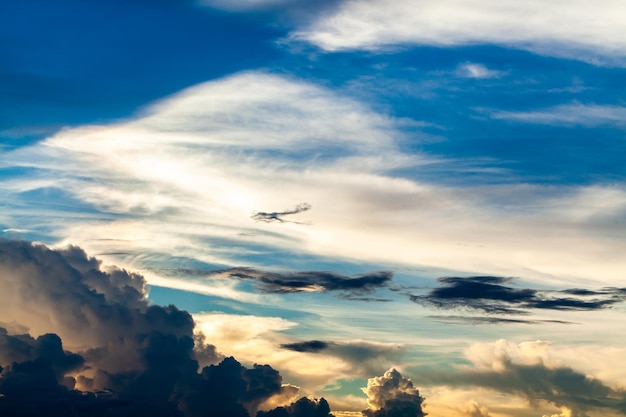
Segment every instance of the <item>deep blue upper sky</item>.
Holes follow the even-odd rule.
[[[110,121],[131,116],[144,105],[194,84],[240,71],[260,68],[304,79],[368,101],[372,106],[395,117],[428,122],[416,139],[404,144],[405,148],[453,158],[476,158],[481,168],[507,169],[507,175],[485,173],[481,170],[458,175],[444,167],[445,176],[436,170],[419,173],[421,179],[456,183],[472,177],[488,182],[523,181],[545,183],[611,183],[624,179],[626,153],[623,142],[623,125],[599,122],[586,127],[559,123],[529,124],[508,120],[492,120],[489,111],[530,112],[570,103],[622,106],[626,92],[623,68],[595,66],[584,62],[541,56],[528,52],[488,45],[441,48],[408,45],[382,52],[358,51],[323,53],[309,45],[286,45],[280,42],[294,23],[277,11],[231,13],[195,5],[187,1],[133,1],[11,0],[0,3],[0,40],[2,47],[0,74],[0,132],[4,145],[13,146],[44,138],[61,127]],[[460,76],[461,65],[475,62],[500,75],[496,77],[474,78]]]

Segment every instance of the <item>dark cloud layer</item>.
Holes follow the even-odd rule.
[[[325,271],[311,271],[283,273],[262,271],[252,268],[239,267],[225,270],[218,272],[234,278],[257,281],[257,285],[260,290],[266,293],[320,292],[335,291],[342,292],[346,295],[357,295],[370,293],[380,287],[384,287],[392,281],[393,273],[386,271],[374,272],[350,277],[333,272]]]
[[[525,288],[518,288],[508,285],[513,279],[511,278],[487,276],[463,277],[446,277],[437,279],[442,285],[438,288],[432,289],[427,295],[409,295],[412,301],[422,305],[444,309],[470,309],[492,314],[527,314],[529,309],[542,309],[568,311],[588,311],[604,309],[626,300],[626,289],[618,288],[607,288],[595,291],[583,289],[568,289],[561,291],[543,291]]]
[[[145,297],[143,277],[117,268],[104,270],[96,259],[88,257],[80,248],[72,247],[60,250],[51,250],[41,245],[3,240],[0,244],[0,318],[3,323],[10,323],[11,332],[0,327],[0,416],[50,416],[147,417],[254,416],[259,406],[274,397],[284,398],[286,390],[293,394],[295,387],[283,384],[281,375],[269,365],[256,365],[247,369],[231,356],[201,369],[198,362],[219,361],[214,347],[193,335],[194,322],[189,314],[174,307],[150,305]],[[38,338],[26,333],[13,333],[27,328]]]

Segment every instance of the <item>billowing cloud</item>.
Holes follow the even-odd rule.
[[[527,1],[522,4],[512,1],[481,0],[469,3],[461,0],[415,0],[411,1],[391,0],[358,0],[344,2],[339,6],[313,20],[308,27],[298,29],[291,35],[291,39],[308,41],[328,51],[359,49],[375,50],[404,45],[424,45],[449,46],[483,44],[494,44],[528,50],[547,55],[624,64],[622,58],[626,49],[626,42],[620,34],[626,30],[625,22],[626,8],[621,2],[614,0],[603,0],[592,5],[582,0],[567,1],[563,0],[553,1],[548,9],[541,1]]]
[[[284,383],[280,374],[269,365],[254,365],[248,369],[232,357],[221,359],[214,347],[197,335],[193,335],[194,322],[189,314],[172,306],[163,307],[148,304],[143,287],[145,283],[142,277],[116,268],[105,269],[95,258],[90,258],[78,246],[53,251],[42,245],[2,240],[0,244],[0,278],[3,290],[0,301],[0,318],[13,323],[12,331],[27,328],[31,334],[42,334],[36,337],[26,334],[12,334],[0,327],[0,414],[25,416],[48,415],[89,415],[94,408],[108,417],[145,415],[191,417],[210,415],[251,416],[262,407],[290,400],[297,394],[298,388]],[[199,362],[216,362],[199,369]]]
[[[334,417],[330,412],[330,408],[328,403],[324,398],[316,399],[311,399],[304,397],[289,405],[284,407],[279,407],[273,410],[266,412],[259,412],[256,417]]]
[[[423,406],[424,398],[420,395],[419,390],[415,388],[411,380],[403,377],[397,370],[392,368],[382,376],[368,379],[367,387],[363,388],[363,392],[367,395],[369,408],[363,411],[363,415],[367,417],[422,417],[426,415],[423,410]]]
[[[386,271],[370,273],[351,277],[328,271],[308,271],[283,273],[262,271],[251,268],[238,267],[216,272],[217,275],[241,279],[258,281],[257,287],[262,291],[268,293],[286,293],[332,291],[339,291],[354,295],[371,293],[378,288],[387,286],[391,281],[393,274]]]
[[[541,309],[571,311],[590,311],[604,309],[626,300],[626,289],[618,288],[607,288],[599,290],[571,289],[551,292],[525,288],[516,288],[505,284],[510,283],[512,278],[485,276],[476,276],[472,277],[446,277],[437,279],[443,285],[434,289],[425,295],[410,295],[410,300],[423,305],[446,309],[464,309],[475,310],[495,314],[527,314],[529,309]]]

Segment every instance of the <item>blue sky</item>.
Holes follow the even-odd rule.
[[[315,2],[278,0],[221,1],[11,0],[0,3],[0,226],[5,238],[41,242],[55,249],[75,244],[104,262],[144,275],[150,288],[149,301],[161,305],[173,304],[192,313],[198,331],[225,356],[234,355],[242,364],[267,363],[280,371],[285,382],[300,387],[299,395],[326,398],[337,417],[384,408],[373,387],[392,366],[410,378],[426,399],[424,409],[430,416],[624,416],[626,366],[622,366],[624,338],[618,330],[624,321],[626,226],[626,37],[626,7],[619,1],[496,2],[363,0]],[[587,387],[589,380],[608,388],[606,399]],[[533,377],[553,382],[552,389],[534,389]],[[4,311],[0,323],[20,322],[16,312]],[[569,388],[559,383],[564,371],[579,382]]]

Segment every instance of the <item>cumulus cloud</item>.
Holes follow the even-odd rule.
[[[330,408],[328,403],[324,398],[316,399],[311,399],[304,397],[289,405],[290,406],[280,407],[267,412],[259,412],[256,417],[334,417],[330,412]]]
[[[78,247],[52,250],[42,245],[2,240],[0,244],[0,278],[3,290],[0,296],[0,317],[14,324],[10,331],[0,327],[0,415],[38,416],[90,415],[96,408],[102,416],[113,417],[145,415],[191,417],[210,415],[254,416],[259,408],[289,400],[297,395],[298,388],[284,383],[279,372],[268,365],[255,365],[248,369],[232,357],[223,358],[202,338],[193,334],[194,322],[189,314],[172,306],[163,307],[147,303],[143,277],[115,268],[106,269],[94,258],[90,258]],[[37,337],[24,333],[11,333],[26,329]],[[215,362],[200,369],[199,362]]]
[[[367,387],[363,388],[363,392],[367,395],[369,408],[363,411],[363,415],[367,417],[422,417],[426,415],[423,409],[424,398],[420,395],[419,390],[415,388],[411,380],[403,377],[397,370],[392,368],[382,376],[368,379]]]
[[[293,32],[290,39],[308,41],[328,51],[359,49],[377,50],[400,45],[425,45],[446,46],[467,45],[480,43],[509,46],[532,51],[547,55],[622,64],[626,43],[619,34],[626,30],[625,22],[626,8],[621,2],[613,0],[603,0],[592,5],[582,0],[567,1],[563,0],[553,1],[547,9],[541,1],[529,1],[522,3],[511,1],[483,0],[469,3],[461,0],[415,0],[411,1],[389,0],[358,0],[344,2],[337,8],[319,16],[308,25]]]
[[[423,305],[445,309],[463,309],[476,310],[493,314],[527,314],[529,309],[540,309],[570,311],[590,311],[604,309],[626,300],[626,289],[620,288],[607,288],[599,290],[573,289],[568,289],[560,291],[542,291],[505,285],[511,282],[512,278],[485,276],[476,276],[472,277],[444,277],[437,280],[443,285],[432,290],[427,295],[409,295],[412,301]]]
[[[384,271],[364,274],[351,277],[328,271],[308,271],[283,273],[263,271],[252,268],[238,267],[216,272],[216,275],[248,280],[258,281],[257,288],[266,293],[324,292],[329,291],[339,291],[354,295],[371,293],[380,287],[384,287],[390,283],[393,276],[392,272]]]

